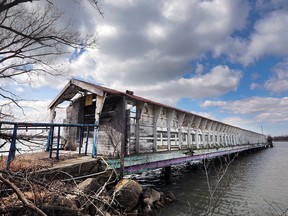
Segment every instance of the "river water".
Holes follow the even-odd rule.
[[[151,183],[157,189],[164,191],[172,191],[178,200],[166,206],[159,212],[159,215],[168,216],[205,215],[208,210],[209,215],[237,215],[288,215],[288,142],[279,142],[274,144],[274,148],[270,148],[245,155],[239,156],[230,163],[223,163],[215,166],[210,166],[209,170],[200,169],[182,168],[177,167],[173,169],[174,175],[172,184],[168,185],[163,184],[156,179],[144,180]],[[210,188],[210,193],[207,182],[209,182]],[[221,174],[226,170],[225,175]],[[217,191],[212,195],[212,191]],[[209,200],[211,204],[209,209]]]

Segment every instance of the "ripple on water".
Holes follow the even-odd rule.
[[[219,186],[219,189],[214,198],[220,200],[215,210],[214,215],[278,215],[288,208],[288,156],[288,143],[276,143],[274,148],[268,149],[244,156],[238,157],[230,166],[223,180],[223,184]],[[194,172],[186,167],[184,171],[178,167],[174,170],[173,183],[170,185],[165,185],[164,182],[159,180],[160,171],[152,174],[153,177],[146,175],[145,177],[147,182],[152,183],[153,186],[162,190],[168,190],[173,192],[179,200],[168,205],[160,211],[160,215],[170,216],[179,215],[202,215],[207,211],[210,194],[208,188],[205,174],[201,169]],[[211,171],[209,174],[209,179],[212,185],[217,181],[217,173]]]

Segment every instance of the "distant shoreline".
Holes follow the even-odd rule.
[[[273,142],[288,142],[288,139],[272,139]]]

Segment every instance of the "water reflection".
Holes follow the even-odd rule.
[[[209,207],[209,201],[211,201],[211,194],[216,187],[212,201],[212,207],[210,209],[213,215],[281,215],[288,207],[288,156],[288,143],[275,143],[275,147],[265,150],[239,157],[233,161],[218,186],[218,180],[221,176],[221,166],[211,167],[208,177],[210,185],[210,192],[205,173],[203,169],[192,170],[191,167],[175,167],[173,170],[173,183],[169,185],[165,185],[163,180],[160,180],[160,170],[150,173],[146,173],[137,177],[142,184],[151,185],[161,190],[172,191],[176,196],[178,200],[162,209],[160,215],[170,216],[179,215],[204,215]]]

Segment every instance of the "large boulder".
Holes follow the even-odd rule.
[[[152,206],[153,204],[154,203],[160,200],[161,196],[160,192],[157,191],[151,188],[148,188],[143,191],[143,202],[147,205]]]
[[[78,189],[83,192],[83,193],[88,194],[96,193],[102,186],[98,181],[98,178],[88,178],[79,184],[78,185]]]
[[[78,215],[79,211],[74,201],[75,200],[70,197],[65,197],[56,193],[52,193],[45,197],[43,199],[43,204],[41,208],[42,208],[47,215],[75,216]]]
[[[142,187],[140,184],[133,180],[129,179],[122,179],[122,180],[118,182],[114,189],[115,198],[118,202],[120,205],[122,207],[129,211],[135,208],[137,205],[139,201],[139,198],[142,192]]]
[[[164,191],[164,195],[163,193],[165,201],[168,202],[176,201],[177,200],[174,194],[170,191],[166,191],[165,193]]]

